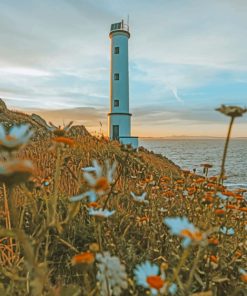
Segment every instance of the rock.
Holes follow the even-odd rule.
[[[5,112],[7,109],[7,107],[4,101],[0,98],[0,112]]]

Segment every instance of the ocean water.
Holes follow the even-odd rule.
[[[169,139],[141,138],[139,141],[139,145],[151,150],[156,153],[162,154],[182,168],[191,170],[196,169],[196,173],[203,174],[203,169],[200,164],[207,163],[214,165],[209,171],[210,176],[216,175],[220,173],[221,160],[223,154],[225,139]],[[231,139],[228,149],[225,169],[228,177],[224,184],[230,187],[238,187],[247,188],[247,139]]]

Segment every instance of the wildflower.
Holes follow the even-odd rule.
[[[215,110],[220,112],[227,116],[233,117],[233,118],[237,117],[241,117],[246,111],[247,113],[247,109],[246,108],[242,108],[237,106],[230,106],[220,105],[222,106],[216,109]]]
[[[168,290],[171,295],[175,295],[177,291],[177,285],[174,283],[173,283],[169,286]]]
[[[233,228],[227,228],[226,226],[222,226],[221,228],[220,226],[220,232],[224,234],[229,235],[231,236],[235,234],[235,232]]]
[[[159,273],[159,268],[156,264],[152,264],[148,261],[144,262],[144,263],[137,265],[135,269],[134,270],[135,277],[137,284],[145,288],[149,288],[152,294],[153,295],[157,295],[160,290],[164,287],[165,283],[165,276],[163,272],[160,276]]]
[[[15,150],[17,150],[27,143],[33,134],[34,133],[30,130],[30,126],[28,124],[24,124],[17,126],[16,125],[11,128],[8,134],[6,134],[6,132],[2,124],[0,124],[0,147],[6,151],[11,152]]]
[[[89,250],[94,253],[97,253],[100,249],[99,244],[97,243],[91,243],[89,246]]]
[[[202,167],[207,168],[212,168],[213,166],[213,165],[206,163],[201,164]]]
[[[159,212],[164,213],[168,211],[169,210],[162,207],[159,209],[158,210]]]
[[[196,187],[188,187],[187,190],[189,195],[193,195],[196,191]]]
[[[219,209],[215,209],[215,211],[214,211],[217,216],[221,216],[221,217],[225,215],[225,210],[221,208],[217,208]]]
[[[177,235],[183,237],[182,245],[185,249],[189,246],[192,241],[194,242],[198,242],[202,240],[203,238],[203,234],[191,223],[190,223],[186,217],[181,217],[183,218],[177,217],[173,218],[169,217],[164,219],[164,223],[170,228],[172,234]]]
[[[230,204],[226,206],[226,209],[236,209],[238,208],[234,205]]]
[[[78,254],[72,257],[71,262],[72,265],[82,264],[91,265],[95,260],[95,255],[93,253],[89,252],[84,252],[79,254]]]
[[[110,211],[106,209],[105,210],[101,209],[96,210],[92,208],[88,208],[90,209],[88,211],[89,215],[98,217],[107,218],[115,213],[115,210],[111,211]]]
[[[241,275],[241,280],[245,283],[247,283],[247,273],[244,269],[240,268],[239,267],[239,271]]]
[[[93,162],[93,167],[87,167],[82,169],[84,178],[87,182],[89,185],[91,189],[84,193],[70,198],[70,201],[78,201],[88,197],[90,202],[94,202],[97,200],[97,196],[101,196],[105,194],[109,191],[110,187],[110,186],[113,182],[113,175],[115,171],[116,167],[115,161],[111,167],[108,161],[106,161],[106,175],[103,175],[103,169],[98,163],[95,159]]]
[[[208,239],[208,244],[211,245],[215,245],[215,246],[219,244],[219,240],[216,238],[213,237]]]
[[[247,207],[242,207],[238,208],[238,210],[243,212],[247,212]]]
[[[141,203],[148,204],[149,202],[149,201],[145,199],[147,195],[147,194],[145,191],[142,195],[138,196],[136,195],[132,192],[130,192],[131,196],[132,196],[134,201]]]
[[[6,183],[10,185],[21,183],[27,181],[30,176],[34,173],[34,168],[31,161],[27,160],[14,160],[4,163],[0,163],[0,181]]]
[[[118,257],[109,255],[109,252],[105,252],[102,254],[97,254],[96,257],[98,270],[97,275],[96,277],[99,282],[100,286],[100,295],[105,296],[105,295],[109,295],[108,291],[109,291],[111,296],[112,295],[117,296],[122,294],[122,290],[124,290],[128,288],[127,276],[124,265],[120,263],[120,261]]]
[[[227,192],[221,192],[223,193],[219,192],[218,192],[216,196],[222,200],[225,201],[228,199],[229,195],[225,194]]]
[[[147,216],[145,216],[141,217],[137,216],[136,221],[139,227],[140,226],[145,225],[149,222],[150,218]]]
[[[73,123],[73,121],[70,122],[70,123],[63,127],[59,126],[55,126],[52,122],[49,122],[50,126],[49,125],[48,129],[53,132],[53,134],[59,137],[63,137],[68,131],[72,125]]]
[[[88,204],[87,202],[87,207],[90,208],[100,208],[100,205],[96,202],[89,202]]]
[[[205,178],[199,178],[195,180],[195,183],[199,184],[205,182]]]
[[[166,182],[170,182],[171,180],[171,178],[167,176],[163,176],[162,178],[161,176],[161,181]]]
[[[218,263],[218,259],[217,256],[213,255],[211,255],[210,258],[210,262],[212,262],[216,264]]]
[[[61,137],[56,137],[52,139],[53,141],[57,143],[61,143],[66,145],[72,147],[75,145],[75,141],[73,139],[65,137],[59,136]]]
[[[240,258],[242,255],[242,253],[240,251],[236,251],[234,255],[236,258]]]
[[[214,199],[211,193],[210,192],[206,192],[204,197],[204,201],[208,204],[212,203],[214,200]]]

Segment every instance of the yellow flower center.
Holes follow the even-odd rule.
[[[107,179],[108,178],[102,177],[98,179],[94,187],[96,191],[107,191],[109,189],[110,185]]]
[[[160,276],[156,275],[157,276],[148,276],[146,280],[150,287],[159,290],[164,286],[164,281]]]
[[[74,256],[71,261],[72,265],[81,264],[92,264],[94,262],[95,258],[94,254],[90,252],[83,252],[85,253],[81,253]]]
[[[10,142],[11,141],[16,140],[16,138],[10,135],[6,135],[5,139]]]
[[[191,239],[191,240],[198,241],[202,240],[202,233],[198,231],[193,232],[189,231],[191,230],[185,229],[181,231],[181,235],[187,237]]]

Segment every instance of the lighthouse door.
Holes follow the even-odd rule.
[[[113,140],[119,140],[119,125],[113,125]]]

